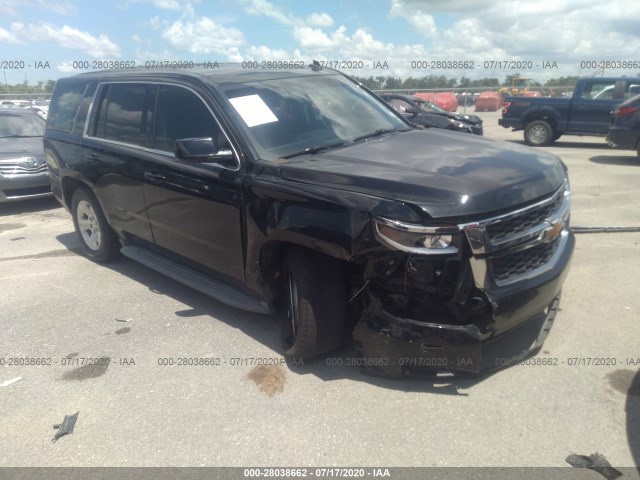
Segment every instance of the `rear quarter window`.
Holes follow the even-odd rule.
[[[72,131],[75,123],[79,106],[84,96],[87,86],[88,85],[84,84],[59,85],[54,92],[49,111],[47,121],[47,128],[68,133]]]

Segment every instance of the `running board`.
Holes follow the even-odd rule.
[[[227,305],[240,309],[257,313],[268,314],[274,313],[272,306],[267,302],[259,300],[235,288],[217,280],[141,247],[130,245],[125,245],[120,249],[123,255],[175,280]]]

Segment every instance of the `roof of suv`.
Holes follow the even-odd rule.
[[[159,78],[198,78],[205,79],[209,82],[218,84],[229,83],[238,83],[285,78],[324,75],[341,75],[338,71],[331,69],[313,69],[308,65],[300,66],[296,68],[286,69],[251,68],[243,67],[242,64],[236,63],[232,64],[216,64],[217,66],[207,68],[204,64],[198,64],[191,68],[150,68],[140,67],[124,69],[107,70],[83,73],[67,78],[80,79],[112,80],[126,78],[135,78],[141,80]]]

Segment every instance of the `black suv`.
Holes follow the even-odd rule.
[[[71,213],[84,253],[97,262],[110,260],[119,252],[229,305],[255,312],[272,313],[277,305],[283,305],[283,339],[286,356],[308,358],[328,352],[338,345],[344,332],[352,332],[364,364],[390,376],[424,368],[437,371],[478,371],[506,364],[529,354],[541,345],[552,323],[574,245],[569,226],[569,192],[566,168],[556,156],[524,147],[436,129],[418,130],[362,85],[343,74],[313,65],[286,71],[253,71],[229,65],[191,70],[93,72],[59,80],[53,93],[44,144],[54,194]]]

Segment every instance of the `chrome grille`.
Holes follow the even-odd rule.
[[[0,162],[0,174],[5,175],[27,175],[46,172],[47,170],[47,165],[45,161],[36,166],[32,167],[26,167],[22,165],[18,162],[13,161],[11,162]]]
[[[561,206],[563,199],[562,195],[556,194],[552,202],[532,209],[524,212],[520,215],[501,221],[487,225],[487,232],[492,242],[495,242],[510,236],[523,232],[543,223],[548,218],[554,214]]]
[[[473,254],[471,264],[476,284],[480,287],[489,288],[493,285],[503,286],[537,276],[549,269],[560,246],[567,241],[570,206],[568,185],[566,181],[561,187],[548,197],[536,203],[512,212],[481,221],[458,226],[465,232]]]

